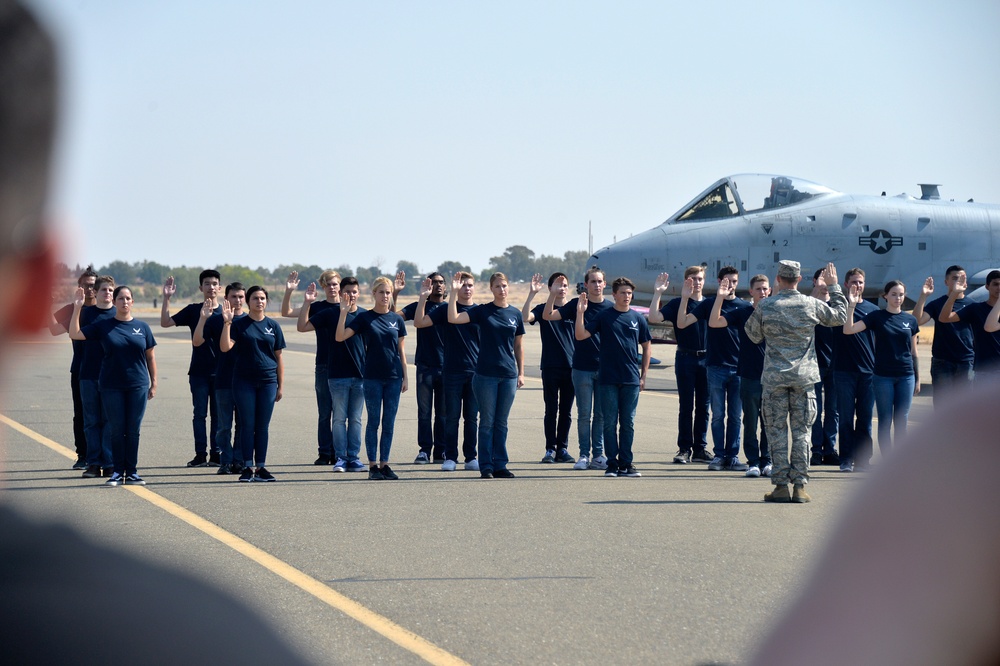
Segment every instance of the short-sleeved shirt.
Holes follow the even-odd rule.
[[[71,373],[79,373],[85,341],[71,340],[72,344],[73,354],[71,362]],[[73,310],[74,304],[70,303],[56,311],[53,316],[57,323],[61,324],[68,332]],[[97,306],[88,306],[92,308]]]
[[[600,334],[592,334],[590,338],[583,340],[576,340],[574,327],[574,350],[572,364],[572,368],[579,371],[594,372],[599,371]],[[596,318],[602,312],[614,306],[611,298],[605,298],[599,302],[589,301],[584,317],[584,327]],[[574,298],[556,310],[563,320],[575,323],[579,298]]]
[[[514,352],[514,341],[517,336],[523,336],[525,331],[520,310],[512,306],[500,307],[493,303],[488,303],[469,310],[470,324],[478,326],[480,337],[480,351],[476,367],[476,375],[505,378],[515,378],[519,375]]]
[[[329,366],[329,358],[333,337],[327,334],[328,332],[315,329],[316,343],[315,366],[326,368]],[[308,315],[310,319],[314,316],[323,311],[332,307],[339,307],[338,303],[331,303],[325,300],[318,300],[311,303],[309,307]]]
[[[273,383],[277,381],[278,352],[286,346],[282,331],[279,325],[274,319],[265,316],[260,322],[248,316],[233,321],[230,328],[230,337],[235,346],[227,353],[236,355],[234,379],[258,383]]]
[[[832,327],[833,341],[834,371],[870,374],[874,371],[875,359],[874,355],[875,345],[874,332],[870,329],[851,335],[845,335],[841,326]],[[879,309],[877,306],[867,301],[862,301],[855,306],[854,312],[853,323],[861,320],[867,315]]]
[[[444,345],[442,337],[441,327],[435,326],[417,328],[416,337],[416,348],[414,356],[415,365],[432,369],[442,369],[444,364]],[[447,302],[433,302],[429,300],[425,302],[424,314],[429,317],[435,310],[442,308],[447,312]],[[414,320],[417,308],[418,302],[414,302],[404,307],[401,312],[405,320]]]
[[[530,311],[533,316],[532,325],[538,324],[542,348],[540,369],[571,369],[575,338],[575,322],[566,320],[547,321],[543,317],[545,303],[536,306]]]
[[[707,320],[700,319],[693,324],[683,329],[677,328],[677,322],[681,298],[674,298],[659,309],[663,319],[673,325],[678,347],[691,352],[702,352],[707,350],[707,333],[708,329]],[[697,307],[708,299],[696,301],[689,299],[687,304],[686,313],[690,313]]]
[[[436,327],[440,327],[444,348],[444,370],[446,374],[461,373],[472,374],[476,369],[480,352],[480,335],[479,326],[472,324],[448,324],[448,308],[436,308],[429,316]],[[457,303],[457,313],[468,312],[479,306],[474,304],[465,305]]]
[[[989,333],[985,331],[984,326],[992,306],[985,302],[971,303],[957,313],[960,321],[969,323],[974,336],[974,343],[975,353],[974,368],[977,372],[982,371],[995,371],[1000,370],[1000,331]]]
[[[328,369],[328,378],[335,379],[362,378],[366,362],[366,356],[364,340],[359,336],[353,336],[344,342],[336,342],[335,335],[341,311],[340,304],[334,304],[332,308],[326,308],[311,316],[309,320],[316,330],[319,337],[321,335],[327,339],[329,346]],[[353,312],[349,312],[345,319],[345,328],[360,314],[368,310],[359,307]]]
[[[886,377],[900,377],[914,374],[913,360],[911,350],[912,337],[919,333],[919,324],[914,316],[906,312],[894,313],[880,309],[865,316],[863,320],[867,328],[875,332],[875,356],[874,375]]]
[[[603,310],[596,318],[585,325],[586,329],[592,336],[599,334],[601,338],[599,362],[598,383],[608,385],[639,385],[641,373],[637,347],[651,339],[647,322],[644,316],[632,310],[621,312],[613,307]]]
[[[739,337],[739,350],[737,368],[737,375],[742,378],[759,381],[762,375],[766,348],[766,340],[756,344],[750,340],[745,331],[745,325],[753,311],[752,303],[750,308],[736,308],[729,314],[725,315],[729,327],[736,327]]]
[[[236,360],[236,354],[230,353],[222,353],[219,349],[219,343],[225,318],[220,314],[214,314],[207,319],[203,329],[204,344],[211,344],[218,353],[215,380],[216,389],[231,390]],[[234,316],[234,322],[248,316],[245,312]]]
[[[937,321],[943,306],[948,296],[942,296],[926,304],[924,311],[934,322],[934,335],[932,345],[932,357],[955,363],[972,363],[975,357],[974,346],[974,334],[971,326],[968,321],[961,321],[953,323],[948,323]],[[971,302],[963,298],[955,300],[953,307],[953,312],[958,313]]]
[[[708,328],[706,365],[724,367],[735,369],[738,368],[740,344],[740,329],[734,325],[730,317],[740,310],[748,310],[740,320],[744,323],[749,317],[753,310],[753,306],[747,301],[737,298],[722,301],[720,313],[729,323],[725,328]],[[716,299],[703,300],[692,312],[700,321],[708,322]]]
[[[404,319],[399,313],[391,311],[384,313],[380,313],[373,310],[367,310],[354,317],[350,324],[344,326],[352,330],[365,341],[366,361],[363,375],[364,379],[381,380],[393,380],[402,378],[402,361],[399,352],[398,341],[407,335]]]
[[[136,319],[121,321],[113,317],[107,317],[81,329],[86,338],[99,340],[104,351],[99,381],[100,390],[126,390],[140,388],[148,388],[150,384],[146,355],[147,350],[152,349],[156,343],[150,328],[146,323]]]
[[[210,346],[204,344],[198,347],[193,347],[188,375],[199,377],[213,377],[217,363],[216,358],[217,354]],[[190,330],[192,338],[200,318],[203,303],[191,303],[170,317],[176,327],[187,326]],[[213,314],[221,314],[223,306],[219,305],[213,310]]]
[[[83,348],[79,355],[80,361],[78,372],[80,380],[86,380],[99,381],[101,368],[103,362],[104,350],[99,340],[88,339],[83,341],[75,341],[73,343],[82,342]],[[102,319],[115,317],[116,311],[114,307],[103,309],[96,306],[85,306],[80,313],[80,329]]]

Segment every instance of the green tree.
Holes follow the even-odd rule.
[[[162,285],[166,278],[171,274],[170,267],[151,261],[144,261],[137,265],[137,269],[138,277],[146,283],[153,285]]]
[[[472,273],[472,268],[457,261],[444,261],[435,270],[445,277],[447,282],[453,277],[455,273],[464,271],[465,272]]]
[[[418,267],[415,263],[403,260],[400,260],[397,264],[396,272],[403,271],[406,276],[407,286],[399,293],[404,294],[411,293],[410,285],[419,284],[418,282],[422,277]]]
[[[252,286],[273,282],[269,271],[267,275],[263,275],[258,271],[253,271],[248,267],[240,265],[224,265],[217,267],[223,278],[223,288],[228,284],[235,282],[241,282],[247,289]]]
[[[116,284],[134,284],[138,278],[138,271],[136,265],[127,263],[120,260],[115,260],[100,269],[98,272],[103,275],[110,275],[115,278]]]
[[[178,299],[182,299],[184,305],[189,302],[196,302],[202,300],[200,292],[199,274],[205,269],[198,267],[192,267],[182,266],[173,268],[172,273],[175,279],[175,283],[177,287],[177,293],[172,304],[176,304],[179,310],[182,304]]]
[[[535,271],[535,253],[524,245],[516,245],[507,248],[502,256],[490,258],[492,272],[504,272],[510,281],[529,280]]]

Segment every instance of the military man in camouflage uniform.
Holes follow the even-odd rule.
[[[810,498],[803,488],[808,480],[810,433],[817,412],[814,386],[820,379],[814,344],[815,325],[842,326],[846,320],[848,303],[838,283],[835,266],[830,262],[820,277],[828,286],[830,300],[828,304],[800,293],[796,288],[802,277],[799,262],[781,260],[776,282],[777,294],[760,302],[744,327],[748,338],[756,344],[767,341],[762,379],[762,414],[771,451],[773,467],[771,480],[775,488],[763,498],[771,502],[808,502]],[[785,423],[791,427],[791,458],[789,462],[788,430]],[[788,490],[789,480],[795,485],[791,495]]]

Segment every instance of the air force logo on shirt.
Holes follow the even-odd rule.
[[[273,328],[265,327],[264,332],[265,336],[266,335],[274,336]]]
[[[910,329],[910,323],[908,322],[903,322],[902,325],[905,329]]]
[[[629,327],[633,330],[637,331],[638,329],[638,320],[634,319],[629,323]]]
[[[135,336],[144,336],[144,335],[141,328],[133,328],[132,331],[133,331],[132,335]]]
[[[512,318],[508,318],[508,321],[512,327],[516,328],[516,320]]]
[[[393,322],[389,322],[389,326],[394,329],[398,329],[397,322],[395,321],[391,321]]]

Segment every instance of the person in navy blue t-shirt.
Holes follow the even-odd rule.
[[[969,321],[941,322],[938,318],[947,299],[947,293],[927,303],[927,299],[934,291],[934,279],[929,276],[925,281],[912,313],[921,326],[934,321],[934,333],[931,352],[930,372],[933,389],[932,398],[936,407],[972,386],[974,357],[974,335]],[[959,280],[966,281],[965,269],[957,264],[947,268],[945,275],[945,284],[949,291]],[[953,312],[957,312],[971,303],[961,291],[953,304]]]
[[[834,370],[834,384],[837,395],[839,456],[841,472],[848,472],[866,469],[872,454],[872,419],[875,400],[873,386],[874,356],[874,333],[870,329],[853,335],[845,335],[843,326],[831,328]],[[863,294],[866,277],[864,270],[857,266],[847,271],[843,286],[844,293],[849,294],[853,289]],[[863,300],[855,304],[852,316],[848,316],[848,323],[855,323],[879,308],[874,304]]]
[[[522,339],[524,329],[520,311],[507,303],[508,283],[505,274],[498,272],[490,277],[490,288],[495,300],[459,313],[457,306],[457,293],[462,284],[461,274],[455,273],[448,308],[448,322],[454,325],[478,325],[481,341],[480,351],[473,380],[473,387],[479,407],[479,465],[481,478],[513,478],[514,474],[506,468],[509,461],[506,444],[508,428],[507,422],[516,392],[524,383]]]
[[[214,394],[216,360],[211,346],[193,347],[188,375],[193,407],[193,430],[195,457],[187,463],[188,467],[218,466],[220,458],[220,452],[209,446],[209,433],[214,434],[217,429],[217,407]],[[185,326],[190,329],[192,337],[201,315],[203,303],[191,303],[172,316],[168,313],[170,300],[177,290],[173,276],[169,276],[163,284],[160,323],[161,327]],[[221,277],[219,271],[208,269],[199,273],[199,289],[212,306],[214,314],[222,313],[218,303],[218,295],[221,288]],[[210,427],[206,432],[206,419],[209,419]]]
[[[599,394],[604,416],[604,440],[607,462],[606,477],[637,477],[642,476],[633,463],[634,420],[640,391],[644,389],[646,376],[650,361],[650,334],[645,318],[630,308],[635,285],[628,278],[618,277],[612,284],[614,307],[604,310],[594,319],[586,323],[584,315],[588,306],[586,293],[580,296],[578,303],[578,315],[575,321],[575,338],[583,341],[593,335],[601,334],[599,360]],[[642,347],[641,362],[637,356],[637,350]]]
[[[530,305],[534,297],[542,289],[542,274],[535,274],[532,278],[528,295],[521,311],[523,321],[532,325],[538,323],[542,348],[540,365],[544,405],[543,428],[545,439],[545,453],[541,463],[574,463],[575,459],[568,451],[568,438],[571,425],[571,414],[575,393],[572,377],[572,363],[575,341],[573,320],[559,320],[551,321],[544,319],[545,304],[540,304],[531,309]],[[550,294],[554,292],[553,311],[566,304],[569,284],[565,273],[557,272],[549,276],[548,283]]]
[[[84,412],[84,424],[87,441],[87,469],[82,473],[83,478],[111,477],[113,473],[113,457],[111,446],[110,433],[106,427],[106,422],[99,383],[104,351],[100,341],[94,339],[73,343],[83,345],[79,369],[79,389]],[[94,285],[97,296],[95,305],[84,305],[80,315],[79,325],[81,329],[102,319],[115,316],[114,296],[115,282],[111,276],[99,276]]]
[[[268,300],[267,291],[262,287],[254,285],[247,292],[248,316],[236,319],[234,310],[228,301],[223,301],[223,325],[219,346],[221,353],[236,355],[233,383],[233,394],[240,426],[241,451],[244,467],[239,482],[262,481],[275,481],[275,477],[265,467],[269,441],[269,425],[276,402],[281,400],[284,375],[282,352],[286,345],[281,328],[276,321],[265,314]]]
[[[404,341],[406,334],[405,323],[401,315],[391,310],[392,298],[392,281],[385,277],[378,277],[372,284],[374,303],[373,309],[358,314],[348,325],[348,312],[357,296],[352,295],[342,304],[335,337],[338,342],[345,342],[357,333],[365,342],[364,395],[368,419],[365,434],[365,443],[369,466],[369,480],[397,480],[398,476],[389,465],[395,420],[401,393],[407,391],[408,383]]]
[[[840,467],[840,459],[836,448],[839,416],[836,404],[837,395],[834,378],[833,357],[833,329],[838,327],[829,327],[818,324],[814,327],[815,338],[814,342],[820,381],[815,384],[817,415],[812,428],[810,466],[829,465]],[[814,273],[810,296],[825,303],[829,303],[829,289],[824,280],[820,278],[825,268],[819,268]]]
[[[955,311],[954,304],[968,286],[964,278],[950,288],[948,298],[941,311],[939,322],[968,322],[974,335],[974,381],[976,385],[985,384],[1000,378],[1000,334],[991,318],[996,305],[1000,298],[1000,270],[991,270],[987,276],[986,285],[989,294],[987,302],[973,304],[959,311]]]
[[[880,453],[884,456],[891,450],[893,429],[897,439],[906,434],[908,414],[913,398],[920,390],[916,337],[919,332],[918,320],[911,314],[901,310],[905,297],[905,287],[901,281],[896,280],[888,282],[882,296],[887,300],[887,309],[872,312],[859,321],[853,321],[853,312],[857,304],[863,300],[861,291],[855,287],[849,295],[848,320],[843,329],[844,335],[851,335],[872,329],[875,335],[875,344],[873,385],[878,416],[878,442]]]
[[[113,293],[116,311],[114,317],[105,318],[80,329],[80,313],[84,300],[84,289],[78,289],[69,334],[73,340],[99,340],[104,350],[99,383],[112,450],[113,474],[106,482],[109,487],[122,484],[145,485],[145,481],[137,474],[137,459],[141,424],[148,400],[156,396],[157,375],[154,351],[155,341],[148,325],[132,316],[133,299],[131,289],[126,286],[118,286]]]

